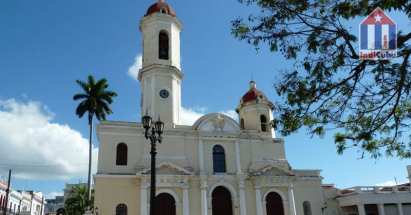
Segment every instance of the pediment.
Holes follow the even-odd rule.
[[[230,132],[232,133],[240,131],[240,128],[238,124],[235,120],[228,116],[224,114],[218,113],[212,113],[204,116],[199,119],[194,123],[193,128],[196,130],[210,132]]]
[[[249,168],[249,173],[252,175],[258,175],[277,176],[291,176],[295,174],[292,171],[289,167],[287,163],[284,163],[269,161],[261,162],[256,162],[252,164]]]
[[[262,175],[277,176],[289,176],[291,172],[283,170],[276,167],[268,167],[258,172],[261,173]]]
[[[177,165],[170,162],[162,162],[156,166],[156,174],[161,175],[191,175],[194,173],[188,169]],[[150,174],[150,168],[146,168],[139,172],[137,173],[139,174]]]

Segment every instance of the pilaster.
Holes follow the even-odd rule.
[[[203,141],[200,136],[199,141],[198,147],[198,151],[199,157],[198,155],[199,161],[200,171],[200,175],[204,175],[205,174],[204,157],[204,145]]]
[[[295,200],[294,195],[294,185],[292,184],[290,184],[288,188],[289,204],[290,210],[289,210],[291,215],[297,215],[296,212]]]
[[[200,186],[201,192],[201,215],[208,215],[208,211],[207,196],[207,183],[204,181],[202,181]]]
[[[359,215],[366,215],[364,204],[357,204],[357,207]]]
[[[384,204],[379,204],[377,205],[378,209],[378,214],[381,215],[385,215]]]
[[[404,215],[402,205],[403,204],[399,203],[397,205],[398,210],[398,214],[400,215]]]
[[[238,140],[236,140],[235,143],[236,159],[236,165],[237,173],[238,175],[242,174],[241,165],[240,149]]]
[[[245,187],[245,183],[243,179],[240,179],[239,186],[239,190],[240,206],[240,215],[245,215],[247,214],[246,207],[245,190],[244,191]]]
[[[183,215],[188,215],[190,214],[189,209],[189,193],[188,186],[184,186],[186,187],[183,187]]]
[[[256,209],[256,215],[263,215],[263,207],[262,202],[261,191],[259,186],[256,186],[255,189],[255,193]]]
[[[140,214],[143,215],[148,215],[148,210],[147,193],[147,188],[146,184],[142,181],[140,185]]]

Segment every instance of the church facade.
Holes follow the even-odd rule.
[[[183,78],[180,62],[180,36],[182,25],[173,9],[166,2],[160,1],[150,7],[140,23],[140,29],[143,40],[143,66],[138,75],[141,88],[141,115],[149,115],[154,119],[160,119],[165,122],[164,143],[158,145],[157,166],[157,203],[156,214],[170,215],[320,215],[326,210],[326,203],[338,204],[332,200],[325,200],[322,185],[322,178],[319,170],[301,170],[292,168],[286,158],[283,139],[276,137],[271,125],[273,105],[263,93],[257,89],[256,83],[251,81],[244,95],[238,95],[241,99],[237,109],[239,122],[223,114],[211,113],[200,118],[191,126],[181,125],[181,86]],[[150,165],[150,146],[144,136],[144,129],[141,123],[106,121],[100,123],[97,128],[97,135],[100,143],[97,174],[95,176],[95,205],[101,215],[149,215]]]
[[[143,65],[138,77],[141,87],[141,115],[150,115],[154,119],[161,118],[165,123],[164,143],[158,145],[157,166],[157,197],[162,199],[160,214],[195,215],[214,215],[221,214],[228,215],[303,214],[303,210],[310,210],[311,214],[320,214],[323,205],[320,170],[295,170],[289,164],[285,156],[283,139],[275,138],[274,132],[270,125],[273,105],[262,92],[257,89],[255,82],[251,82],[248,90],[242,98],[237,110],[239,115],[240,123],[225,115],[218,113],[207,114],[199,119],[191,126],[180,125],[181,87],[183,76],[180,63],[180,34],[182,26],[174,11],[167,3],[160,1],[150,7],[140,24],[143,40]],[[127,214],[148,215],[149,203],[150,161],[150,146],[144,136],[144,130],[141,123],[119,122],[107,121],[98,125],[97,132],[100,143],[98,171],[95,177],[95,186],[96,192],[95,203],[101,214],[118,214],[127,209]]]

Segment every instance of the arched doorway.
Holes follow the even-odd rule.
[[[213,190],[212,195],[212,214],[215,215],[233,215],[232,202],[231,194],[229,190],[228,191],[225,187],[219,186]]]
[[[161,193],[156,196],[155,201],[154,215],[176,215],[176,203],[174,197],[167,193]]]
[[[266,197],[265,199],[266,203],[266,207],[267,215],[284,215],[284,211],[282,198],[281,197],[278,193],[274,192],[270,192]]]

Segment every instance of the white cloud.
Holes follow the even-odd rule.
[[[221,111],[220,113],[224,114],[230,117],[236,121],[238,122],[239,121],[238,118],[239,118],[237,112],[234,110],[229,110],[225,111]]]
[[[389,180],[391,181],[388,181],[376,184],[376,186],[395,186],[396,184],[394,180]]]
[[[396,180],[388,180],[390,181],[386,181],[381,183],[376,184],[376,186],[394,186],[398,184],[394,181]]]
[[[47,108],[39,102],[29,101],[24,102],[13,99],[7,100],[0,100],[0,172],[5,173],[9,168],[13,169],[13,176],[18,178],[27,179],[65,179],[82,177],[86,179],[88,166],[88,140],[83,138],[81,134],[67,125],[53,122],[54,114],[50,112]],[[93,148],[93,166],[95,170],[97,160],[97,154],[98,148]]]
[[[137,54],[137,56],[135,57],[133,65],[129,67],[128,74],[129,76],[135,80],[138,80],[138,75],[139,71],[142,67],[142,56],[141,54]]]
[[[204,115],[205,115],[205,108],[186,108],[182,107],[181,110],[181,124],[186,125],[193,125],[195,122],[197,120]]]
[[[182,107],[181,112],[181,123],[184,125],[193,125],[197,119],[198,120],[201,117],[206,114],[207,108],[201,107],[203,108],[186,108]],[[233,110],[229,110],[225,111],[220,111],[218,112],[226,115],[232,118],[237,121],[238,121],[238,114]]]

